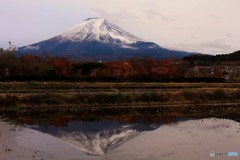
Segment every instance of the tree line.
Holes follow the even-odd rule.
[[[207,74],[204,75],[204,73],[200,75],[194,71],[195,67],[202,63],[204,63],[211,66],[208,61],[197,61],[197,63],[191,59],[186,58],[182,60],[180,59],[167,59],[159,60],[152,58],[148,57],[138,58],[131,58],[127,60],[107,62],[82,62],[70,60],[68,58],[55,56],[56,57],[52,57],[47,54],[40,57],[35,55],[27,54],[20,56],[16,56],[13,51],[0,49],[0,79],[4,80],[5,79],[21,80],[22,79],[36,80],[45,79],[54,79],[58,80],[65,79],[73,80],[118,81],[165,81],[172,80],[176,79],[176,81],[180,80],[180,81],[188,79],[195,81],[194,79],[199,78],[203,78],[201,81],[207,78],[206,82],[210,78],[222,78],[223,76],[217,72],[219,74],[212,74],[211,77]]]
[[[192,61],[209,61],[213,63],[214,62],[232,61],[234,62],[239,61],[240,61],[240,51],[237,51],[229,54],[215,55],[216,56],[212,55],[198,54],[191,55],[183,58],[185,59],[183,60]]]

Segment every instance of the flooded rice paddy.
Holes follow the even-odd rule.
[[[221,153],[232,152],[236,152],[240,153],[240,123],[229,119],[212,118],[198,119],[179,119],[174,122],[168,123],[163,121],[151,122],[141,121],[131,122],[125,122],[112,119],[106,118],[101,120],[87,121],[75,120],[60,125],[44,123],[40,122],[32,125],[26,124],[17,124],[8,122],[1,120],[0,125],[0,160],[6,160],[10,159],[23,160],[29,159],[44,160],[114,160],[118,159],[127,160],[169,160],[176,159],[181,160],[192,159],[197,160],[208,159],[212,159],[209,154],[212,151]],[[233,159],[237,157],[217,156],[213,159]]]

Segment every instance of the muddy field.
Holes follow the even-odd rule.
[[[240,83],[126,83],[78,82],[0,82],[0,115],[7,118],[14,119],[21,122],[36,121],[53,121],[53,123],[64,123],[67,121],[78,119],[82,120],[94,120],[109,117],[124,121],[133,121],[137,119],[142,119],[142,117],[149,117],[149,120],[167,119],[182,118],[206,118],[210,117],[229,118],[239,121],[240,109]]]

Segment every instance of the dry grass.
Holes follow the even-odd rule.
[[[123,121],[134,121],[136,116],[140,118],[149,117],[149,121],[161,118],[168,123],[172,117],[184,118],[191,117],[221,117],[238,119],[240,112],[239,108],[240,102],[240,84],[236,83],[105,83],[97,82],[98,83],[77,82],[0,82],[0,115],[7,115],[8,117],[30,123],[34,120],[51,119],[71,120],[76,119],[92,120],[99,119],[103,117],[112,117],[121,119]]]

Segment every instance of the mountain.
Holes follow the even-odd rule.
[[[214,62],[229,61],[240,61],[240,50],[232,53],[219,55],[211,55],[197,54],[184,57],[185,60],[192,61],[210,61]]]
[[[91,18],[87,19],[78,25],[59,35],[44,41],[43,41],[19,48],[18,49],[18,54],[22,54],[29,53],[33,54],[40,55],[45,52],[52,56],[62,56],[67,57],[71,59],[76,59],[84,61],[87,60],[101,60],[106,61],[126,59],[133,57],[152,57],[160,59],[163,58],[181,58],[185,56],[190,55],[190,53],[181,51],[176,51],[165,49],[154,43],[145,41],[135,36],[130,33],[125,31],[116,25],[102,18]]]
[[[81,122],[76,121],[70,122],[67,126],[61,127],[57,127],[46,125],[39,125],[31,128],[51,135],[59,138],[70,145],[89,155],[93,155],[97,156],[104,155],[110,151],[115,149],[123,144],[147,131],[151,131],[159,128],[161,124],[154,124],[150,125],[144,124],[124,124],[120,122],[111,120],[104,120],[96,122],[85,122],[81,121]]]

